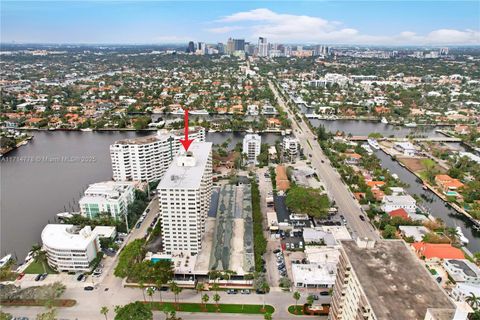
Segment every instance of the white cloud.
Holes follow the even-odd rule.
[[[207,29],[207,31],[214,33],[227,33],[238,30],[244,29],[244,27],[238,26],[222,26],[224,27],[219,27]]]
[[[420,35],[411,31],[404,31],[394,35],[372,35],[364,34],[355,28],[345,27],[343,23],[338,21],[329,21],[315,16],[283,14],[278,13],[266,8],[260,8],[236,13],[223,17],[213,23],[222,25],[206,30],[215,33],[227,33],[238,30],[245,30],[248,37],[255,38],[260,36],[267,37],[269,41],[288,42],[313,42],[318,43],[322,42],[352,44],[416,44],[420,45],[435,44],[480,44],[480,30],[464,30],[442,29],[432,31],[425,35]]]

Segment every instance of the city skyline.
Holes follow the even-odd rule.
[[[211,43],[226,42],[229,37],[245,39],[256,44],[259,37],[266,37],[270,43],[293,43],[312,44],[316,43],[358,45],[480,45],[479,19],[480,10],[474,1],[451,2],[443,1],[437,3],[427,2],[363,2],[359,3],[344,1],[298,2],[263,2],[259,4],[248,1],[238,1],[223,3],[212,1],[184,2],[153,1],[148,2],[90,2],[4,1],[1,13],[1,43],[66,43],[89,44],[161,44],[186,43],[191,40]]]

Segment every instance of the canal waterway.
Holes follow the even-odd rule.
[[[112,178],[109,150],[109,145],[117,140],[154,134],[151,132],[116,131],[96,132],[59,131],[33,131],[34,139],[27,144],[5,155],[0,162],[0,246],[0,256],[10,253],[14,254],[21,263],[33,244],[40,242],[40,237],[43,227],[49,222],[54,223],[57,212],[78,210],[78,201],[85,189],[92,183],[108,180]],[[230,149],[243,140],[244,133],[231,132],[223,133],[207,133],[206,140],[217,144],[228,143]],[[282,136],[272,133],[263,133],[262,142],[272,144]]]

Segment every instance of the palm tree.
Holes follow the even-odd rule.
[[[218,293],[218,291],[220,288],[218,284],[216,283],[214,283],[211,288],[211,289],[217,293]]]
[[[213,297],[213,299],[215,302],[217,309],[218,311],[219,309],[219,307],[218,302],[219,302],[221,297],[220,296],[218,293],[215,293]]]
[[[177,306],[177,300],[178,296],[182,291],[183,289],[178,286],[176,282],[172,281],[170,284],[170,288],[171,290],[174,294],[175,299],[175,303]]]
[[[314,299],[313,295],[309,295],[307,298],[307,302],[309,305],[313,305],[314,301]]]
[[[107,315],[109,311],[109,310],[107,306],[102,306],[100,310],[100,313],[105,316],[105,320],[107,320]]]
[[[295,301],[295,314],[297,313],[297,309],[298,301],[299,300],[301,296],[299,292],[297,291],[295,291],[293,295],[293,297]]]
[[[270,289],[270,288],[267,282],[265,281],[264,281],[261,286],[261,290],[262,290],[264,294],[263,295],[263,306],[262,310],[265,311],[265,298],[266,292],[267,294]]]
[[[148,287],[147,290],[147,294],[150,298],[151,303],[153,303],[153,299],[154,289],[153,287]]]
[[[267,312],[267,313],[264,314],[264,320],[272,320],[272,314]]]
[[[139,280],[139,286],[142,291],[143,299],[145,303],[146,301],[145,292],[144,287],[145,289],[145,285],[143,280]]]
[[[202,297],[202,301],[204,305],[205,309],[206,307],[206,305],[209,300],[209,298],[208,294],[203,294]]]
[[[44,273],[47,273],[45,263],[45,261],[47,257],[46,251],[42,250],[42,248],[40,245],[36,244],[32,246],[32,255],[36,263],[41,262],[43,269]]]
[[[195,289],[196,289],[198,295],[198,293],[200,293],[200,297],[202,301],[202,297],[201,293],[204,289],[204,284],[200,282],[197,282]]]
[[[162,295],[161,290],[164,283],[163,282],[161,279],[157,279],[156,283],[157,289],[159,293],[160,299],[160,304],[164,303],[162,301]]]
[[[470,294],[470,295],[465,298],[465,301],[473,308],[471,309],[477,310],[480,306],[480,296],[477,297],[472,291]]]

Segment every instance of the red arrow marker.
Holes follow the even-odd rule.
[[[189,132],[188,125],[188,109],[185,109],[184,112],[184,125],[185,135],[185,139],[180,139],[180,141],[184,147],[185,151],[189,151],[188,150],[190,146],[193,141],[193,138],[192,140],[188,139],[188,130]]]

